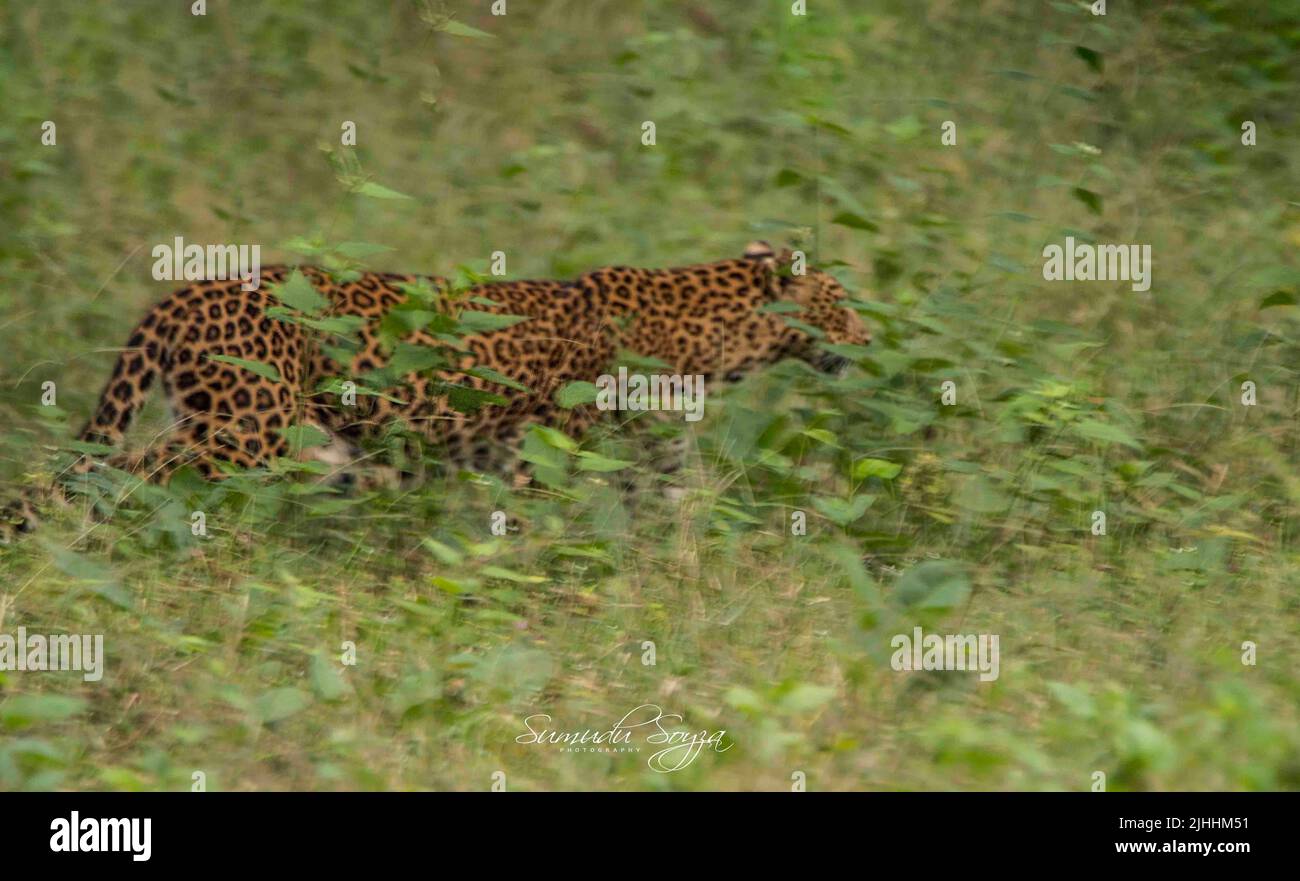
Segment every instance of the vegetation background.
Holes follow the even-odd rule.
[[[754,237],[803,248],[855,290],[877,339],[840,380],[788,363],[712,396],[704,422],[680,425],[694,453],[681,504],[649,492],[625,499],[575,453],[533,438],[542,482],[526,493],[471,475],[347,497],[274,473],[160,489],[107,473],[95,502],[112,520],[69,507],[32,539],[0,551],[0,633],[104,633],[106,675],[0,672],[0,788],[185,789],[201,770],[210,789],[487,789],[501,770],[510,789],[787,789],[801,770],[810,789],[1089,789],[1100,770],[1109,789],[1300,789],[1300,477],[1297,468],[1300,202],[1297,133],[1300,9],[1290,0],[1111,3],[1104,17],[1079,2],[809,0],[803,17],[785,0],[510,0],[504,17],[482,2],[209,1],[201,18],[183,2],[9,2],[0,6],[0,472],[10,487],[45,481],[89,410],[131,325],[174,284],[152,281],[150,248],[163,241],[262,243],[265,262],[346,258],[397,271],[483,270],[492,251],[506,251],[511,276],[564,276],[609,263],[661,266],[729,258]],[[561,730],[604,727],[646,702],[684,716],[684,730],[726,730],[731,746],[666,775],[640,754],[579,754],[515,743],[527,714],[547,713]],[[915,627],[1001,636],[1001,677],[892,671],[888,637]],[[1041,249],[1070,235],[1082,241],[1150,244],[1154,284],[1044,282]],[[487,528],[495,509],[519,519],[521,530],[498,538]],[[166,420],[157,404],[135,437],[143,444]],[[190,535],[192,510],[206,511],[209,538]],[[343,121],[357,123],[357,148],[339,146]],[[40,406],[41,383],[57,382],[58,406]],[[57,122],[57,147],[40,145],[42,121]],[[793,511],[808,512],[807,536],[790,535]],[[941,407],[939,386],[954,381],[959,403]],[[940,144],[943,121],[957,123],[957,146]],[[356,642],[357,665],[339,664],[343,641]],[[607,432],[586,447],[617,449],[619,435]],[[1092,535],[1092,511],[1106,512],[1107,535]],[[1256,123],[1258,144],[1242,145],[1242,121]],[[1244,381],[1258,385],[1258,405],[1241,404]]]

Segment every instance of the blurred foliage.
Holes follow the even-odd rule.
[[[710,398],[705,421],[635,426],[692,450],[680,504],[660,499],[646,449],[608,425],[579,445],[539,430],[523,446],[539,485],[520,493],[485,475],[436,479],[417,489],[338,493],[292,462],[209,486],[190,478],[157,488],[108,471],[89,477],[82,502],[1,561],[0,631],[105,633],[110,671],[93,686],[73,674],[0,674],[0,788],[183,788],[202,769],[211,788],[485,788],[504,769],[511,788],[786,788],[799,770],[813,789],[1088,788],[1099,769],[1112,789],[1300,789],[1296,542],[1300,204],[1295,193],[1300,13],[1290,1],[1115,4],[1100,18],[1083,2],[817,2],[800,18],[786,2],[511,0],[502,18],[480,3],[209,2],[205,18],[163,2],[0,6],[0,424],[0,467],[14,483],[39,481],[97,395],[117,344],[168,284],[149,280],[149,248],[158,241],[258,242],[272,259],[478,277],[491,251],[506,251],[512,276],[567,276],[601,264],[673,265],[735,256],[754,237],[801,247],[849,286],[876,339],[841,379],[789,362]],[[725,728],[736,746],[663,776],[637,755],[575,755],[515,744],[526,714],[549,713],[561,729],[605,726],[645,702],[682,714],[690,730]],[[919,626],[1002,637],[1000,680],[889,669],[888,636]],[[1152,291],[1120,282],[1046,283],[1041,248],[1064,239],[1151,244]],[[193,510],[206,512],[210,538],[190,534]],[[58,382],[58,406],[38,405],[46,380]],[[57,122],[57,147],[40,145],[43,121]],[[496,510],[512,519],[505,537],[487,528]],[[1240,404],[1243,381],[1257,383],[1258,406]],[[357,644],[357,666],[337,662],[345,640]],[[357,123],[357,147],[338,145],[347,120]],[[136,435],[145,441],[164,419],[159,407]],[[1257,666],[1240,663],[1242,642],[1259,645]],[[807,514],[807,536],[791,535],[792,513]],[[641,664],[643,640],[655,641],[657,665]],[[1256,123],[1257,145],[1241,145],[1244,120]],[[939,142],[947,120],[957,123],[957,146]],[[1090,532],[1096,510],[1107,514],[1107,535]],[[645,120],[656,123],[656,145],[640,143]]]

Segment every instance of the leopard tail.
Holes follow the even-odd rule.
[[[111,375],[100,395],[95,411],[77,435],[79,441],[109,446],[120,444],[135,415],[147,400],[147,393],[162,371],[167,354],[165,341],[169,338],[168,314],[172,304],[161,303],[152,310],[133,331],[124,349],[120,352]],[[66,497],[65,482],[69,477],[87,472],[94,465],[95,457],[83,455],[71,466],[59,474],[50,487],[25,489],[14,499],[0,507],[0,545],[11,543],[18,535],[33,531],[39,523],[39,508],[50,498],[61,499]]]

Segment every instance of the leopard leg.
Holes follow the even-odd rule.
[[[32,488],[28,488],[0,508],[0,546],[12,544],[20,535],[33,531],[39,524],[40,519],[39,510],[44,493]]]

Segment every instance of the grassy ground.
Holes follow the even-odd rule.
[[[210,2],[203,18],[174,3],[84,4],[52,0],[0,8],[0,474],[15,486],[49,477],[53,452],[84,420],[130,327],[171,285],[150,279],[152,245],[169,241],[262,243],[265,263],[357,241],[392,248],[367,259],[375,268],[449,273],[504,250],[511,276],[564,276],[602,264],[672,265],[737,255],[750,238],[801,246],[858,292],[877,340],[841,380],[788,363],[711,397],[707,417],[685,431],[693,454],[681,504],[648,492],[628,500],[561,450],[536,490],[516,493],[485,477],[436,480],[414,491],[339,497],[273,475],[132,491],[109,523],[69,508],[29,542],[0,552],[0,632],[103,633],[109,661],[98,684],[69,673],[0,672],[0,788],[183,789],[202,771],[209,789],[487,789],[500,771],[509,789],[783,789],[802,771],[810,789],[1089,789],[1100,770],[1109,789],[1300,789],[1300,667],[1296,353],[1300,351],[1296,16],[1285,3],[1113,3],[1103,18],[1076,2],[811,2],[804,18],[784,2],[511,2],[499,18],[483,3]],[[575,754],[516,741],[529,714],[550,714],[560,730],[606,727],[643,703],[682,715],[689,731],[726,730],[730,748],[661,774],[639,753]],[[941,633],[999,634],[1001,677],[893,671],[889,638],[919,624]],[[1042,247],[1065,239],[1151,245],[1154,285],[1044,281]],[[357,170],[411,199],[366,198],[339,178]],[[494,510],[520,522],[506,537],[489,530]],[[193,510],[206,512],[209,538],[190,535]],[[339,146],[343,121],[357,123],[357,148]],[[163,422],[158,408],[135,435],[143,443]],[[807,535],[791,535],[791,513],[807,512]],[[43,382],[57,383],[57,406],[40,405]],[[43,121],[57,123],[57,145],[40,144]],[[608,431],[588,441],[593,450],[621,443]],[[1255,122],[1257,144],[1241,144],[1242,121]],[[106,478],[106,499],[131,487]]]

